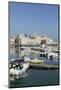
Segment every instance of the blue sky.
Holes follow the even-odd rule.
[[[35,33],[39,34],[40,35],[47,35],[49,37],[53,38],[55,40],[59,39],[58,38],[58,6],[56,5],[47,5],[43,4],[45,5],[41,4],[34,4],[20,3],[16,3],[12,2],[9,4],[10,12],[10,34],[11,36],[15,36],[19,34],[20,33],[25,33],[31,35]]]

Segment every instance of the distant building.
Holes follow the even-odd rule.
[[[20,34],[16,37],[15,41],[15,45],[18,46],[36,46],[37,45],[41,47],[41,48],[45,48],[47,45],[47,47],[53,49],[51,50],[55,50],[58,49],[58,45],[56,41],[55,43],[51,38],[49,38],[46,36],[37,35],[33,35],[29,37],[28,35],[24,34]]]
[[[18,46],[18,44],[21,45],[37,45],[46,44],[47,38],[47,36],[43,36],[37,35],[30,36],[30,37],[25,34],[20,34],[16,37],[15,41],[17,44]]]
[[[30,45],[30,37],[29,37],[25,34],[20,34],[16,37],[15,41],[17,44],[18,45]]]
[[[31,39],[31,44],[39,45],[44,44],[46,44],[47,38],[47,36],[46,36],[34,35],[36,36],[32,36]]]

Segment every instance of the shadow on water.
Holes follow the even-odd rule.
[[[17,79],[19,80],[11,81],[10,82],[10,87],[18,87],[22,86],[23,82],[24,84],[23,79]]]

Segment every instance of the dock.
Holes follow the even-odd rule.
[[[59,67],[60,66],[56,65],[44,64],[45,63],[40,64],[36,64],[30,63],[29,66],[30,69],[59,69]]]
[[[40,63],[29,62],[29,68],[32,69],[59,69],[59,65],[54,65],[50,64]],[[21,66],[22,63],[24,63],[24,60],[22,59],[20,60],[11,61],[10,66],[10,68],[18,66]],[[26,62],[25,61],[25,63],[26,63]]]

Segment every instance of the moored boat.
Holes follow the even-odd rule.
[[[44,63],[44,60],[35,58],[36,59],[31,59],[27,57],[25,57],[25,61],[31,63],[36,63],[36,64],[40,63]]]
[[[33,63],[37,64],[44,63],[44,60],[35,58],[35,59],[30,60],[29,63]]]
[[[26,76],[26,74],[25,74],[27,70],[29,67],[29,63],[27,62],[21,62],[23,63],[19,62],[16,61],[16,63],[14,62],[12,62],[12,65],[10,64],[12,67],[10,67],[10,79],[11,81],[22,78]]]

